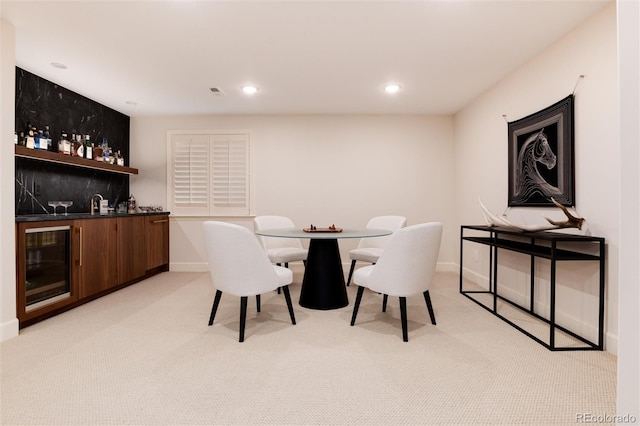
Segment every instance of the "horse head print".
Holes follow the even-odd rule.
[[[561,190],[557,187],[549,183],[540,173],[538,169],[538,163],[543,164],[549,171],[556,167],[557,159],[549,144],[547,137],[544,132],[543,128],[529,136],[519,150],[515,180],[515,199],[523,203],[536,194],[538,194],[548,199],[552,198],[561,199],[565,198]]]

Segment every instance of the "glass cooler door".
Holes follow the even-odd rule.
[[[71,255],[70,244],[71,230],[70,226],[62,226],[58,227],[34,228],[25,230],[26,243],[25,302],[26,312],[51,304],[71,296]]]

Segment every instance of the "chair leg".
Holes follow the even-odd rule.
[[[356,298],[354,305],[354,308],[351,321],[351,326],[354,326],[357,314],[362,297],[364,289],[364,287],[359,285]]]
[[[259,293],[257,296],[256,294],[257,313],[261,312],[261,301]]]
[[[400,301],[401,320],[402,324],[403,341],[408,342],[407,318],[406,298],[407,297],[399,297]]]
[[[430,297],[429,291],[428,290],[423,293],[424,297],[428,310],[431,320],[432,324],[436,326],[436,322],[434,313]]]
[[[281,289],[279,286],[277,289],[277,294],[281,294]],[[276,263],[276,266],[281,266],[281,263]]]
[[[292,324],[295,325],[296,323],[293,307],[288,286],[282,286],[282,288],[286,301],[290,316]]]
[[[220,300],[222,292],[220,290],[216,290],[216,292],[212,308],[208,325],[211,326],[213,323],[217,310]]]
[[[383,297],[383,301],[382,312],[386,312],[387,305],[388,299],[388,295],[384,294]]]
[[[248,297],[245,296],[241,297],[240,306],[240,323],[239,338],[239,342],[243,342],[245,340],[244,339],[246,320],[247,305]]]
[[[348,277],[348,279],[346,285],[349,286],[352,278],[352,274],[353,274],[356,262],[356,260],[352,260],[351,266],[350,267],[350,271]]]

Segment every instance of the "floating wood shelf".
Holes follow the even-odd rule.
[[[64,164],[77,167],[93,169],[114,173],[134,175],[138,175],[138,169],[124,166],[99,162],[95,160],[88,159],[61,154],[44,150],[30,149],[23,146],[15,145],[15,156],[25,158],[54,163]]]

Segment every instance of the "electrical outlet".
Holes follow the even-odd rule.
[[[474,250],[474,259],[477,263],[479,260],[479,252],[476,248],[476,250]]]

